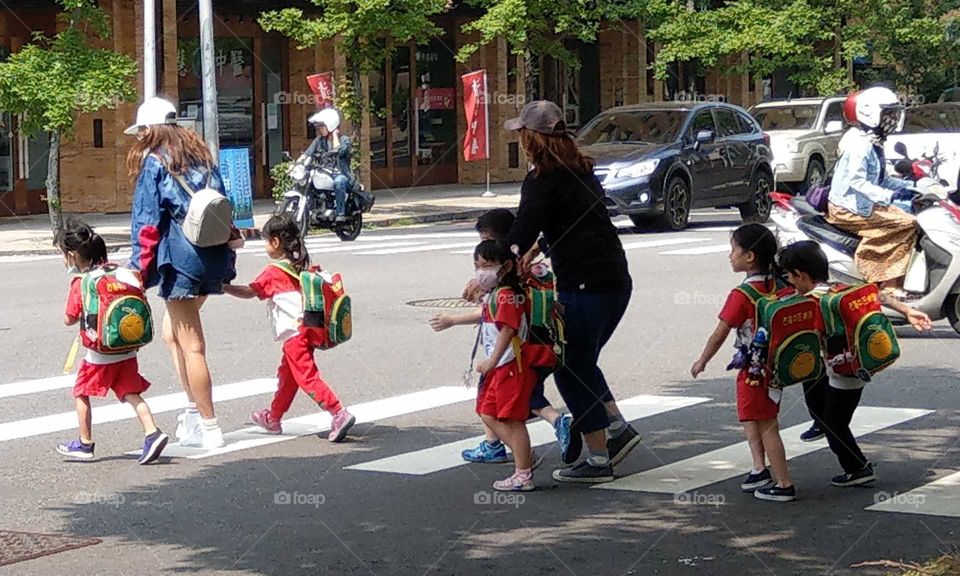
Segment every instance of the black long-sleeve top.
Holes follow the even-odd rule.
[[[631,285],[626,257],[616,229],[611,220],[603,201],[604,193],[600,183],[593,174],[576,174],[564,167],[548,175],[537,176],[534,171],[529,172],[522,185],[519,209],[508,238],[508,246],[518,246],[521,256],[528,251],[542,232],[549,250],[558,290],[608,293],[621,290]]]

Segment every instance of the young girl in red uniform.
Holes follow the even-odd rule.
[[[763,383],[752,385],[748,382],[748,366],[745,362],[735,367],[740,368],[737,378],[736,398],[739,421],[743,424],[753,460],[753,469],[740,485],[744,492],[753,492],[758,499],[780,502],[795,500],[796,492],[789,474],[784,448],[779,429],[778,416],[782,391],[769,388]],[[734,272],[747,274],[745,281],[761,293],[768,294],[777,291],[773,272],[778,248],[776,239],[766,227],[760,224],[746,224],[734,231],[731,237],[730,263]],[[756,306],[741,290],[733,289],[720,313],[718,326],[710,337],[699,359],[692,365],[691,374],[696,378],[720,349],[732,329],[737,331],[737,351],[744,351],[754,338]],[[766,464],[768,457],[776,479],[776,485]]]
[[[282,434],[281,418],[289,409],[299,387],[305,392],[333,417],[328,439],[332,442],[341,442],[355,422],[355,418],[341,404],[337,396],[322,378],[314,358],[314,353],[324,342],[326,335],[322,329],[303,326],[303,302],[299,280],[275,264],[271,264],[248,286],[224,285],[225,292],[238,298],[267,300],[276,340],[283,341],[283,357],[278,372],[278,388],[270,408],[251,413],[252,422],[267,432],[273,434]],[[267,255],[275,261],[284,261],[299,273],[309,267],[309,256],[301,241],[296,223],[288,213],[274,216],[266,222],[262,230]]]
[[[150,464],[159,457],[169,439],[156,425],[149,407],[140,395],[151,385],[139,372],[137,351],[121,354],[104,354],[89,349],[85,359],[81,364],[73,391],[80,429],[79,439],[57,446],[57,453],[68,457],[85,460],[93,459],[95,446],[92,437],[92,413],[89,396],[104,397],[112,390],[120,402],[127,403],[133,407],[145,431],[144,445],[139,464]],[[81,292],[82,276],[108,263],[106,245],[103,239],[87,224],[77,219],[72,219],[66,222],[56,241],[69,271],[80,274],[72,279],[67,300],[64,321],[68,327],[79,323],[84,313]],[[118,270],[117,280],[140,283],[133,271]]]

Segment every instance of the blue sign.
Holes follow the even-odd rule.
[[[253,202],[250,165],[248,148],[226,148],[220,150],[220,171],[224,184],[225,191],[233,206],[233,217],[234,225],[238,228],[254,228],[253,209]]]

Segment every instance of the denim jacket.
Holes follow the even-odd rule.
[[[227,281],[235,279],[235,252],[227,245],[200,248],[193,245],[185,238],[180,224],[185,216],[191,197],[177,182],[157,156],[150,154],[145,160],[138,177],[133,199],[131,230],[132,253],[129,266],[140,271],[146,288],[158,285],[161,280],[161,270],[168,267],[195,280],[204,282]],[[207,183],[207,172],[192,168],[184,178],[196,190],[202,189]],[[209,187],[223,191],[223,183],[218,169],[214,168],[210,175]]]
[[[884,165],[885,160],[882,153],[865,134],[858,138],[851,138],[846,142],[841,156],[838,160],[833,176],[829,198],[830,203],[866,218],[870,216],[875,205],[889,205],[893,193],[899,189],[908,187],[912,184],[905,180],[888,175]]]
[[[322,136],[317,136],[305,152],[308,156],[320,155],[331,151],[336,151],[336,169],[340,174],[345,176],[352,181],[353,175],[351,163],[352,147],[350,138],[346,136],[340,136],[340,146],[334,150],[332,150],[328,139]]]

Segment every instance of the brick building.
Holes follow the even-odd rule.
[[[497,129],[505,119],[517,114],[524,102],[523,59],[511,54],[503,40],[482,49],[463,65],[453,61],[456,48],[471,40],[460,31],[471,14],[457,10],[436,20],[445,33],[422,46],[401,45],[380,72],[368,75],[361,84],[371,112],[359,137],[363,151],[362,178],[373,189],[460,183],[484,183],[486,162],[463,162],[460,146],[465,128],[460,75],[481,68],[487,69],[490,96],[490,169],[492,182],[517,181],[526,171],[514,136]],[[304,77],[312,73],[333,72],[338,79],[346,73],[346,61],[333,41],[302,51],[280,35],[264,33],[255,19],[265,9],[297,3],[286,1],[237,0],[214,3],[221,148],[242,147],[249,151],[255,197],[270,197],[269,167],[280,161],[285,150],[296,156],[314,137],[306,120],[315,108]],[[741,105],[753,104],[764,95],[763,82],[716,73],[700,75],[680,65],[667,83],[656,80],[646,66],[656,52],[654,44],[646,41],[640,23],[606,25],[595,44],[569,44],[583,63],[577,71],[552,61],[543,62],[540,72],[541,92],[565,108],[570,126],[580,126],[601,110],[617,105],[677,97],[723,98]],[[62,148],[61,181],[64,210],[80,212],[121,212],[129,209],[133,187],[124,163],[132,139],[122,133],[135,117],[136,103],[127,103],[115,109],[78,117],[74,138]],[[158,93],[177,103],[183,120],[202,119],[198,25],[195,2],[157,0]],[[46,138],[24,138],[15,132],[16,118],[3,114],[0,135],[0,215],[45,212]],[[51,0],[19,0],[14,11],[0,11],[0,59],[21,47],[35,31],[55,32],[57,5]],[[113,35],[105,46],[142,61],[142,2],[131,0],[99,0],[112,19]],[[438,97],[423,105],[416,96],[425,88]],[[142,92],[142,77],[137,75],[137,88]]]

